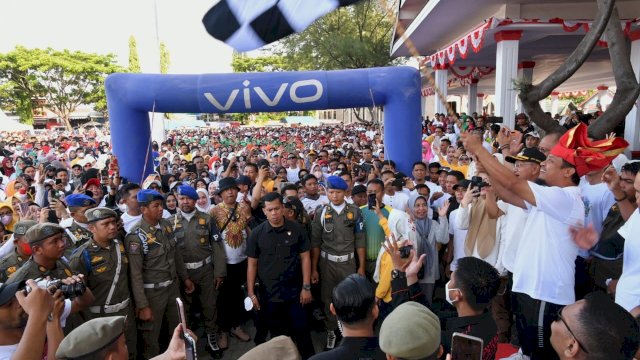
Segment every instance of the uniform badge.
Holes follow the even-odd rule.
[[[104,273],[102,272],[106,271],[107,267],[105,266],[98,268],[96,270],[97,273]]]
[[[205,238],[200,238],[200,242],[201,244],[205,244],[206,241]]]
[[[290,231],[288,231],[287,234],[289,236],[291,236],[292,232]]]
[[[95,264],[105,259],[101,256],[93,256],[91,259],[91,263],[94,264]]]
[[[198,220],[199,225],[204,225],[206,224],[206,220],[203,218],[199,218],[199,222]]]
[[[15,271],[16,273],[17,268],[16,266],[12,266],[6,269],[6,273],[9,275],[12,275]]]
[[[69,277],[73,275],[73,273],[68,269],[64,269],[65,274]]]
[[[120,252],[124,252],[125,248],[124,250],[124,245],[120,243],[119,246]]]
[[[140,244],[136,242],[131,242],[129,245],[129,253],[134,254],[139,254],[140,250]]]
[[[46,273],[47,271],[47,269],[43,266],[39,266],[38,270],[42,273]]]
[[[347,216],[347,220],[352,220],[354,219],[354,215],[353,212],[349,211],[348,213],[347,211],[346,218]]]

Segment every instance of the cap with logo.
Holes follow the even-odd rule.
[[[14,235],[25,235],[30,228],[38,224],[36,221],[30,220],[22,220],[20,221],[14,225]]]
[[[97,204],[95,200],[92,198],[84,194],[71,194],[65,198],[68,207],[83,207],[92,206]]]
[[[99,207],[95,208],[89,209],[85,211],[85,215],[89,223],[95,222],[109,218],[116,218],[118,217],[116,212],[108,208],[104,207]]]
[[[28,243],[32,244],[41,241],[58,234],[64,232],[64,228],[56,224],[52,223],[40,223],[33,226],[28,229],[25,235]]]
[[[138,192],[136,197],[139,204],[142,205],[147,205],[152,202],[157,200],[164,201],[164,197],[158,192],[154,190],[143,189]]]
[[[546,156],[541,151],[536,148],[526,148],[515,156],[506,156],[504,160],[510,163],[514,163],[517,161],[531,162],[539,164],[546,160]]]

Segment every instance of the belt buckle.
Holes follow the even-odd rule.
[[[340,262],[344,262],[346,261],[345,257],[347,256],[345,255],[341,256],[337,256],[337,261]]]

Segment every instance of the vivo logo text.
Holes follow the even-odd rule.
[[[204,93],[205,98],[216,108],[222,112],[226,112],[232,107],[241,91],[245,109],[248,110],[252,108],[252,94],[256,94],[261,101],[269,107],[274,107],[278,105],[287,92],[288,87],[288,95],[292,102],[299,104],[313,102],[321,98],[324,90],[321,82],[312,78],[311,80],[302,80],[294,82],[289,87],[289,83],[282,83],[271,99],[262,88],[258,86],[249,88],[250,81],[246,80],[242,83],[244,87],[241,89],[233,89],[227,99],[216,98],[213,93],[209,92]],[[314,90],[309,96],[298,96],[298,90],[305,87],[312,87]]]

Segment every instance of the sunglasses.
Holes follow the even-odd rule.
[[[567,329],[578,345],[584,352],[588,354],[589,353],[583,345],[578,339],[567,323],[562,316],[562,312],[565,307],[563,305],[558,311],[556,315],[555,314],[556,318],[552,321],[561,321]]]
[[[461,157],[460,156],[459,161],[468,161],[471,159],[468,157]]]

